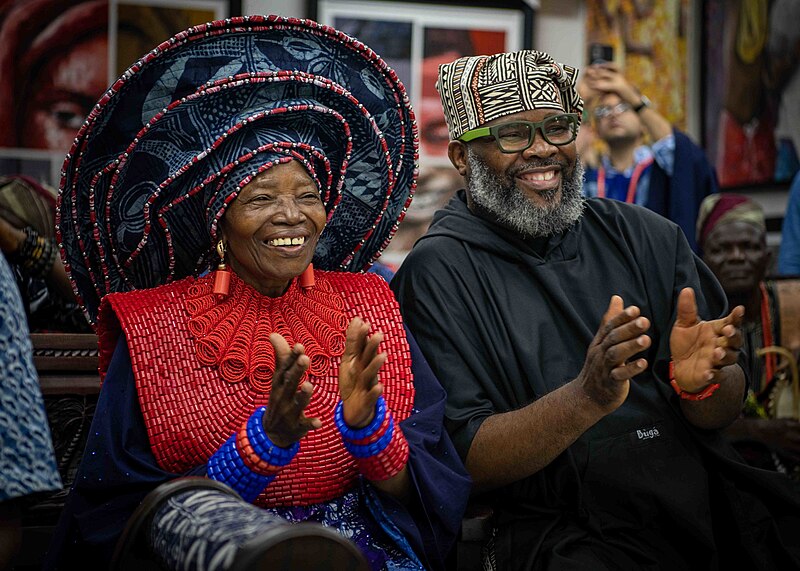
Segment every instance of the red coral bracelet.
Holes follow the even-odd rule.
[[[674,376],[674,362],[670,361],[669,366],[669,372],[670,384],[681,399],[696,401],[703,400],[711,396],[716,390],[720,388],[720,383],[713,383],[705,387],[702,391],[695,393],[691,393],[686,391],[679,386]]]

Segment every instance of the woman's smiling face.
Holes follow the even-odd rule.
[[[285,291],[292,279],[296,277],[311,263],[318,240],[326,222],[326,212],[316,185],[300,162],[294,160],[271,167],[258,175],[240,191],[237,197],[227,209],[221,223],[222,237],[227,249],[226,261],[238,276],[261,293],[272,297],[279,296]]]

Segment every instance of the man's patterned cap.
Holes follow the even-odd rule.
[[[457,139],[466,132],[499,117],[535,109],[554,109],[582,115],[583,101],[576,89],[578,69],[555,62],[548,54],[533,49],[487,56],[468,56],[440,66],[436,87],[440,95],[451,140]]]

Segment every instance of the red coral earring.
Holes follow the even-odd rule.
[[[229,295],[230,281],[230,272],[225,263],[225,257],[226,251],[224,242],[219,240],[216,247],[217,253],[220,259],[214,278],[213,289],[213,293],[220,298],[224,298]]]
[[[304,271],[300,274],[299,279],[299,283],[300,287],[304,289],[308,289],[314,287],[315,283],[313,264],[310,263]]]

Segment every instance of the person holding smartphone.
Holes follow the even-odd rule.
[[[602,150],[594,164],[587,164],[584,195],[615,199],[644,206],[670,219],[681,227],[692,247],[696,251],[695,227],[697,212],[703,199],[718,190],[717,177],[704,152],[687,135],[676,129],[626,77],[614,63],[599,60],[586,68],[580,83],[581,94],[587,102],[588,114],[592,119],[595,137],[602,142]]]

